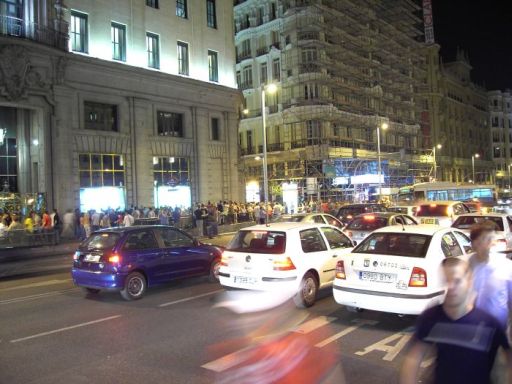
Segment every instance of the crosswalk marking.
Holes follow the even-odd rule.
[[[355,322],[356,324],[349,327],[324,340],[320,342],[315,345],[316,347],[321,348],[338,339],[356,330],[362,326],[365,325],[375,325],[379,322],[371,320],[361,320],[357,319],[352,322]]]
[[[202,365],[202,369],[203,368],[217,372],[222,372],[239,364],[246,359],[244,352],[252,347],[246,347],[217,359]]]
[[[319,316],[315,318],[304,323],[300,325],[292,331],[294,332],[302,334],[307,334],[319,328],[332,322],[338,318],[333,317],[323,316]]]

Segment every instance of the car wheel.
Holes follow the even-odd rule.
[[[219,274],[220,266],[220,261],[219,259],[215,259],[212,263],[210,269],[209,277],[209,281],[212,283],[218,283],[219,281]]]
[[[141,273],[137,272],[132,272],[126,277],[124,286],[120,293],[123,298],[128,301],[135,300],[142,298],[146,291],[147,287],[146,279]]]
[[[100,291],[100,289],[97,289],[84,287],[83,289],[85,293],[90,294],[98,294]]]
[[[363,309],[358,307],[346,306],[347,311],[354,313],[358,313],[363,312]]]
[[[310,307],[315,304],[318,287],[318,282],[315,276],[310,272],[305,274],[302,280],[299,291],[294,297],[295,304],[299,307],[304,308]]]

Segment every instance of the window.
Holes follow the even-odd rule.
[[[286,235],[284,232],[240,230],[227,246],[227,250],[235,252],[244,252],[270,254],[281,254],[285,252],[286,244]]]
[[[124,163],[121,155],[113,154],[95,154],[88,153],[84,154],[79,154],[79,169],[80,187],[82,188],[112,186],[117,186],[116,187],[125,185],[124,174]]]
[[[217,52],[209,50],[208,51],[208,55],[209,75],[209,81],[216,82],[218,82],[218,56]]]
[[[466,253],[469,253],[473,251],[470,238],[466,235],[464,233],[458,232],[454,232],[454,234],[459,244],[463,248]]]
[[[267,64],[265,63],[261,63],[260,70],[260,81],[262,85],[266,84],[268,79],[267,78]]]
[[[118,131],[118,111],[116,105],[105,104],[87,101],[84,101],[84,111],[85,129],[108,131]]]
[[[317,60],[317,52],[316,48],[307,48],[302,50],[302,62],[305,63],[316,62]]]
[[[184,137],[183,132],[183,114],[179,113],[168,112],[158,111],[157,115],[158,135],[163,136]]]
[[[427,252],[432,236],[411,234],[391,233],[375,233],[370,235],[358,246],[351,253],[360,253],[377,254],[393,256],[399,256],[424,258]]]
[[[121,236],[120,233],[112,232],[103,232],[94,234],[87,239],[82,245],[84,248],[102,250],[110,250],[114,247]]]
[[[220,139],[220,135],[219,118],[212,118],[211,121],[211,139],[215,141],[221,140]]]
[[[247,149],[252,149],[253,145],[252,140],[252,130],[248,130],[246,133],[246,137]]]
[[[190,162],[188,158],[180,157],[157,157],[153,165],[154,180],[159,186],[166,185],[172,186],[181,185],[188,185],[190,181]]]
[[[208,0],[206,1],[207,5],[207,26],[211,28],[217,28],[216,15],[216,7],[215,0]]]
[[[146,34],[147,56],[148,61],[147,65],[151,68],[159,69],[159,36],[148,32]]]
[[[273,63],[273,79],[276,81],[280,81],[280,60],[278,59],[274,59],[272,65]]]
[[[304,85],[304,95],[306,100],[311,99],[317,99],[319,96],[318,85],[316,84],[309,84],[311,83]]]
[[[71,47],[72,51],[77,52],[88,53],[88,44],[87,15],[76,11],[71,11],[71,20],[70,31]]]
[[[134,250],[151,249],[159,248],[157,242],[153,233],[151,230],[146,230],[144,231],[137,232],[129,235],[122,248],[126,251]]]
[[[178,70],[179,74],[185,75],[189,76],[189,67],[188,48],[188,44],[183,42],[178,42],[177,46],[178,50]]]
[[[442,236],[441,247],[445,257],[454,257],[459,256],[463,254],[461,249],[455,238],[451,233],[448,233]]]
[[[330,248],[331,249],[345,248],[352,247],[352,244],[348,237],[339,231],[333,228],[327,228],[325,227],[321,229],[323,233],[326,238]]]
[[[252,79],[252,67],[248,66],[243,68],[243,86],[248,87],[252,87],[253,82]]]
[[[158,0],[146,0],[146,5],[150,7],[158,9],[159,8],[158,4]]]
[[[307,139],[319,139],[320,137],[320,121],[316,120],[307,120],[306,123],[306,135]],[[308,140],[308,141],[309,146],[310,145],[314,143],[310,141],[312,140]]]
[[[0,190],[7,192],[17,192],[17,147],[16,138],[6,138],[3,144],[0,145]]]
[[[241,81],[241,75],[240,71],[236,71],[236,80],[238,88],[240,88],[242,84]]]
[[[122,61],[126,61],[126,26],[112,22],[111,25],[111,30],[112,52],[112,56],[113,60]]]
[[[314,227],[313,229],[309,229],[301,231],[300,234],[301,245],[303,252],[307,253],[320,252],[328,250],[327,249],[326,245],[318,229]]]
[[[178,230],[169,228],[170,229],[157,229],[161,237],[164,247],[174,248],[179,247],[188,247],[193,246],[193,240],[189,236],[182,232]]]
[[[186,19],[188,17],[187,12],[187,0],[176,0],[176,16]]]

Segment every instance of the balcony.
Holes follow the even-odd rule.
[[[261,56],[267,54],[269,52],[269,48],[267,47],[260,47],[262,48],[258,48],[256,52],[257,56]]]
[[[251,147],[252,148],[241,148],[241,154],[242,156],[251,155],[255,154],[255,148]]]
[[[309,73],[320,73],[321,71],[321,66],[315,63],[305,63],[303,64],[299,64],[299,72],[300,74]]]
[[[39,43],[67,51],[68,49],[68,35],[60,32],[51,28],[21,19],[9,16],[0,15],[0,35],[27,39],[35,41]],[[67,30],[67,24],[65,24],[66,28]]]
[[[242,114],[242,119],[252,118],[256,117],[260,117],[261,115],[261,109],[258,109],[254,110],[249,110],[246,114]]]
[[[310,139],[306,139],[296,140],[291,142],[291,149],[302,148],[309,146],[317,145],[321,144],[321,142],[320,138],[308,138]]]
[[[252,56],[251,52],[242,52],[238,54],[236,58],[236,63],[240,63],[242,61],[246,59],[250,59]]]

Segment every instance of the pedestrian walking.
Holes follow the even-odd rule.
[[[218,235],[218,229],[219,213],[216,206],[214,205],[213,205],[209,208],[208,213],[208,235],[210,239]]]
[[[133,217],[129,211],[126,211],[124,216],[123,223],[124,226],[127,227],[133,226],[135,221],[134,217]]]

